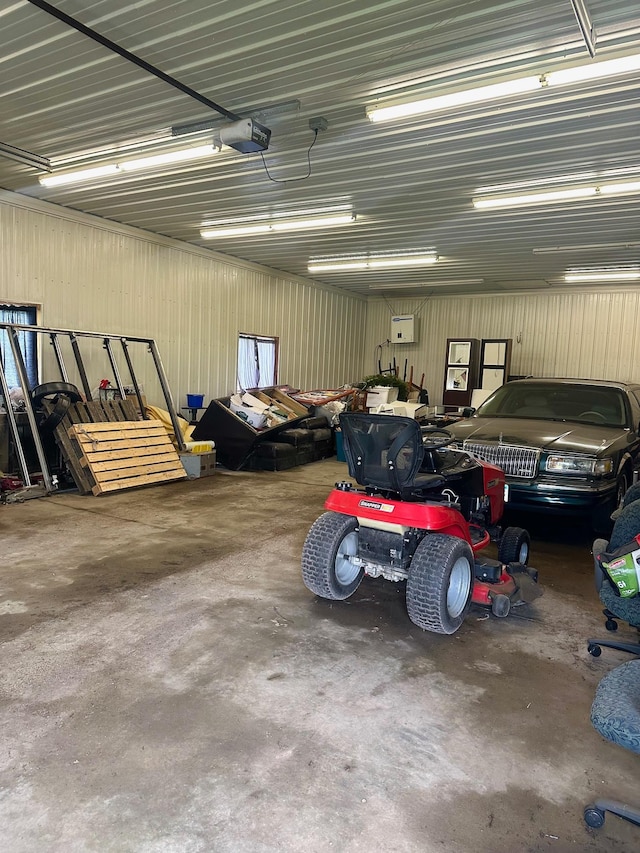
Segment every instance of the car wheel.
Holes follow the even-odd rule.
[[[499,544],[498,551],[498,558],[501,563],[507,564],[512,562],[516,562],[524,565],[528,564],[530,544],[530,538],[529,534],[525,529],[517,527],[507,527],[504,532]]]
[[[473,583],[474,559],[472,550],[467,542],[457,537],[441,534],[428,534],[418,545],[410,565],[406,591],[407,611],[412,622],[424,630],[442,634],[453,634],[462,624],[470,606]]]
[[[622,473],[617,480],[615,498],[595,510],[592,516],[592,527],[596,533],[607,535],[611,530],[612,525],[611,514],[617,509],[623,505],[624,497],[628,487],[628,478],[626,473]]]
[[[350,559],[358,553],[358,523],[356,518],[332,512],[327,512],[320,516],[312,526],[305,540],[302,555],[302,577],[307,588],[318,596],[332,600],[344,600],[356,591],[364,575],[364,570]]]

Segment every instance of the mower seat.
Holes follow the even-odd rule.
[[[419,424],[412,418],[386,415],[352,412],[340,414],[340,426],[342,430],[344,450],[350,476],[360,485],[383,491],[396,493],[401,500],[420,500],[427,493],[444,486],[447,481],[442,473],[420,471],[425,452],[422,441],[422,435]]]

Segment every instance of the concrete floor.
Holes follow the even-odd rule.
[[[586,830],[582,820],[583,805],[600,795],[640,802],[639,757],[603,740],[589,725],[589,710],[597,681],[626,656],[606,649],[598,660],[587,655],[584,638],[604,632],[592,583],[589,533],[578,526],[533,523],[532,563],[539,568],[545,596],[502,621],[474,609],[457,635],[441,636],[422,632],[407,619],[402,585],[366,579],[352,599],[337,604],[315,598],[302,584],[298,562],[304,538],[334,480],[345,477],[345,465],[331,460],[280,473],[217,472],[210,478],[99,498],[68,494],[0,508],[2,555],[0,590],[1,691],[0,696],[0,851],[141,851],[147,853],[314,851],[419,851],[423,853],[513,853],[521,851],[634,851],[640,849],[640,830],[610,815],[601,831]]]

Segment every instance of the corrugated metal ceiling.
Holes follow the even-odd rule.
[[[307,169],[306,150],[312,139],[308,118],[322,114],[330,123],[311,152],[312,174],[308,179],[276,184],[267,178],[259,155],[241,155],[227,148],[213,159],[47,190],[37,183],[38,171],[0,156],[0,186],[305,276],[309,257],[436,247],[441,259],[430,269],[323,274],[321,281],[374,296],[371,284],[434,285],[434,292],[479,292],[528,287],[556,287],[567,266],[638,263],[640,237],[638,196],[495,212],[473,210],[471,197],[480,186],[615,169],[640,169],[638,75],[627,75],[384,124],[372,124],[364,114],[367,103],[412,91],[435,93],[494,82],[515,66],[518,76],[542,72],[570,61],[590,62],[569,0],[522,0],[454,2],[450,0],[257,0],[238,6],[227,1],[184,0],[168,4],[153,0],[56,1],[59,8],[235,113],[244,114],[249,107],[289,104],[283,111],[265,109],[261,119],[274,131],[266,159],[271,175],[281,180],[303,176]],[[162,136],[170,126],[219,118],[216,114],[25,1],[0,5],[3,50],[0,60],[0,140],[54,160],[136,139]],[[358,221],[342,229],[201,241],[200,223],[264,212],[320,206],[346,200],[352,203]],[[598,61],[614,50],[640,53],[640,10],[637,1],[587,0],[598,35]],[[633,245],[540,254],[532,249],[610,243]],[[483,279],[482,284],[441,286],[441,282]]]

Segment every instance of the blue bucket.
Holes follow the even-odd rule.
[[[204,395],[192,394],[186,394],[187,403],[187,407],[192,408],[198,408],[203,407]]]

